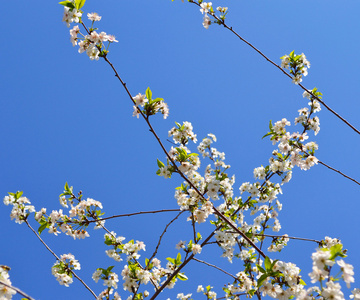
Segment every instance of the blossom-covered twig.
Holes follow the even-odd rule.
[[[207,201],[194,185],[178,168],[172,157],[168,153],[160,139],[153,128],[149,120],[140,109],[138,109],[143,118],[146,122],[149,127],[150,131],[154,136],[165,154],[179,174],[197,193],[200,197]],[[225,222],[236,231],[252,246],[265,258],[266,256],[250,239],[227,219],[222,213],[217,210],[215,206],[213,206],[215,213]],[[117,71],[113,65],[105,55],[104,60],[108,63],[115,73],[115,75],[121,83],[132,102],[134,102],[133,98],[125,83],[121,78]]]
[[[252,44],[239,35],[232,27],[227,25],[225,22],[225,20],[220,18],[213,13],[209,12],[208,13],[217,20],[218,24],[220,24],[230,31],[259,54],[267,61],[273,65],[280,70],[280,71],[291,79],[293,79],[293,77],[277,64],[265,55],[263,52],[258,49]],[[326,103],[316,96],[309,90],[300,83],[297,84],[305,91],[309,93],[327,109],[333,114],[347,125],[357,133],[360,134],[360,130],[359,130],[344,118],[328,106]],[[199,3],[193,0],[188,0],[188,2],[192,3],[200,7],[201,7]]]
[[[51,249],[43,240],[39,235],[32,227],[27,220],[24,221],[30,229],[37,237],[40,241],[53,256],[59,261],[61,260],[55,253],[55,252],[51,250]],[[82,283],[87,290],[96,298],[97,298],[97,296],[83,280],[72,270],[70,269],[68,269],[69,272]]]

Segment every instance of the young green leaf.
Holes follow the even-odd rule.
[[[157,163],[159,168],[161,168],[165,167],[164,163],[163,163],[159,160],[157,158]]]
[[[78,10],[84,6],[86,0],[76,0],[75,3],[75,5]]]
[[[268,276],[267,274],[264,274],[259,278],[257,284],[258,282],[257,286],[260,287],[264,281],[265,281]]]
[[[189,280],[187,279],[189,278],[185,275],[184,274],[184,273],[178,273],[176,277],[183,281]]]
[[[269,271],[272,269],[271,266],[271,262],[269,258],[270,257],[266,257],[264,263],[265,268],[268,272]]]
[[[42,224],[38,229],[38,232],[40,236],[42,232],[48,227],[48,223],[46,222]]]
[[[181,254],[179,253],[178,252],[175,263],[176,265],[180,265],[181,263]]]
[[[69,7],[70,9],[74,9],[75,7],[72,1],[63,1],[59,2],[59,4],[65,6],[65,7]]]
[[[148,87],[146,91],[146,96],[149,101],[153,100],[152,99],[152,93],[149,87]]]

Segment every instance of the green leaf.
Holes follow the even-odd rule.
[[[256,264],[256,265],[258,269],[261,273],[266,273],[265,269],[263,269],[260,265]]]
[[[342,257],[346,257],[345,253],[344,255],[342,251],[343,245],[341,244],[337,244],[333,246],[330,249],[330,251],[331,255],[329,259],[332,260],[339,256]]]
[[[184,273],[178,273],[176,277],[183,281],[189,280],[187,279],[189,278],[185,275],[184,274]]]
[[[157,164],[159,168],[161,168],[165,167],[164,163],[163,163],[159,160],[157,158]]]
[[[267,274],[264,274],[259,278],[257,284],[258,282],[257,286],[260,287],[264,281],[265,281],[268,276]]]
[[[152,93],[149,87],[148,87],[146,91],[146,96],[149,101],[153,100],[152,99]]]
[[[75,3],[75,5],[78,10],[82,8],[84,5],[86,0],[76,0]]]
[[[151,101],[151,103],[153,103],[160,102],[164,100],[163,98],[157,98]]]
[[[273,134],[271,133],[273,132],[269,132],[263,136],[262,139],[263,139],[268,136]]]
[[[277,262],[279,260],[274,260],[271,265],[271,268],[270,269],[272,270]],[[277,270],[277,272],[278,272],[278,271]]]
[[[273,127],[272,121],[271,119],[269,122],[269,128],[271,132]]]
[[[97,268],[97,270],[101,270],[103,275],[107,277],[111,272],[111,271],[114,267],[115,266],[110,266],[106,269],[101,268]]]
[[[15,193],[15,198],[16,200],[20,198],[23,194],[23,192],[21,191],[17,191],[16,195]]]
[[[40,236],[42,232],[48,227],[48,223],[47,222],[43,224],[38,228],[38,232]]]
[[[180,265],[181,263],[181,254],[179,253],[178,252],[175,263],[176,265]]]
[[[187,155],[188,157],[193,156],[198,156],[200,154],[195,153],[191,153]]]
[[[167,260],[175,265],[175,259],[171,258],[172,257],[169,257],[165,259]]]
[[[307,284],[302,280],[304,279],[300,279],[299,282],[300,284],[305,286]]]
[[[269,258],[270,257],[266,257],[264,263],[265,268],[268,272],[269,271],[272,269],[271,266],[271,262]]]
[[[74,9],[75,7],[72,1],[61,1],[63,2],[59,2],[59,4],[64,6],[66,7],[70,7],[68,8]]]

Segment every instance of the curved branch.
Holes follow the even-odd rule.
[[[168,227],[184,212],[186,211],[181,211],[178,215],[169,222],[164,229],[160,237],[159,236],[159,240],[155,250],[151,257],[150,257],[149,261],[151,264],[151,261],[156,255],[161,242],[162,238],[166,232]],[[147,268],[147,266],[144,267]]]

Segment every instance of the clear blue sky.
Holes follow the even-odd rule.
[[[56,1],[19,1],[16,8],[7,7],[1,17],[3,43],[0,62],[1,114],[1,150],[0,194],[22,190],[37,208],[59,209],[58,197],[66,181],[84,194],[103,203],[106,216],[155,209],[177,208],[173,190],[182,182],[176,175],[170,181],[156,176],[156,158],[164,160],[164,155],[143,121],[132,117],[132,105],[107,64],[102,61],[90,61],[84,53],[80,55],[70,42],[68,28],[61,22],[63,9]],[[285,117],[293,123],[299,109],[307,105],[300,88],[246,45],[225,29],[213,24],[207,31],[202,27],[202,16],[197,6],[177,0],[87,1],[83,11],[97,12],[103,17],[98,28],[117,37],[118,43],[111,46],[108,58],[112,61],[134,95],[151,87],[154,96],[164,98],[170,107],[170,117],[164,121],[160,116],[153,118],[154,127],[170,150],[171,144],[166,142],[168,130],[177,122],[191,121],[200,140],[211,132],[218,137],[216,148],[226,153],[226,162],[232,166],[229,172],[236,175],[235,195],[242,182],[253,181],[253,169],[267,163],[273,149],[270,140],[260,138],[267,132],[269,119],[276,121]],[[220,0],[212,3],[229,7],[227,22],[241,35],[280,65],[279,57],[290,52],[305,53],[312,65],[303,83],[308,88],[318,87],[326,103],[359,128],[360,103],[358,97],[360,57],[359,18],[360,3],[354,0],[340,1],[325,0],[231,1]],[[355,288],[360,282],[359,186],[322,166],[317,166],[309,171],[294,170],[292,182],[284,186],[284,193],[280,198],[284,208],[279,217],[284,233],[294,236],[321,239],[327,236],[341,239],[350,256],[345,260],[355,266]],[[10,208],[2,205],[0,211],[0,263],[11,267],[10,277],[13,284],[37,299],[91,299],[91,295],[76,281],[69,289],[59,285],[51,274],[51,267],[55,261],[25,225],[17,225],[9,219]],[[314,140],[319,144],[318,159],[360,180],[360,137],[324,108],[319,114],[321,130]],[[55,238],[45,231],[42,236],[57,254],[72,252],[83,266],[79,274],[98,294],[104,287],[91,281],[91,275],[97,267],[104,267],[115,263],[106,257],[102,232],[90,231],[91,238],[75,241],[64,235]],[[107,221],[107,227],[128,239],[143,240],[149,250],[142,257],[150,256],[164,225],[175,215],[169,213],[156,216],[143,216]],[[166,292],[162,299],[175,299],[176,292],[193,293],[197,300],[196,286],[212,284],[220,291],[221,285],[231,279],[213,280],[222,276],[195,262],[184,270],[191,279]],[[317,245],[293,240],[283,253],[282,260],[295,262],[302,270],[303,277],[307,283],[311,265],[311,254]],[[184,218],[168,230],[165,240],[169,245],[160,249],[159,258],[165,263],[165,257],[176,255],[175,243],[191,238],[191,229]],[[241,265],[228,265],[216,249],[198,257],[213,263],[217,262],[227,270],[234,273],[241,271]],[[118,265],[115,271],[120,274],[123,266]],[[123,299],[128,296],[119,286]],[[204,225],[204,235],[211,230]]]

